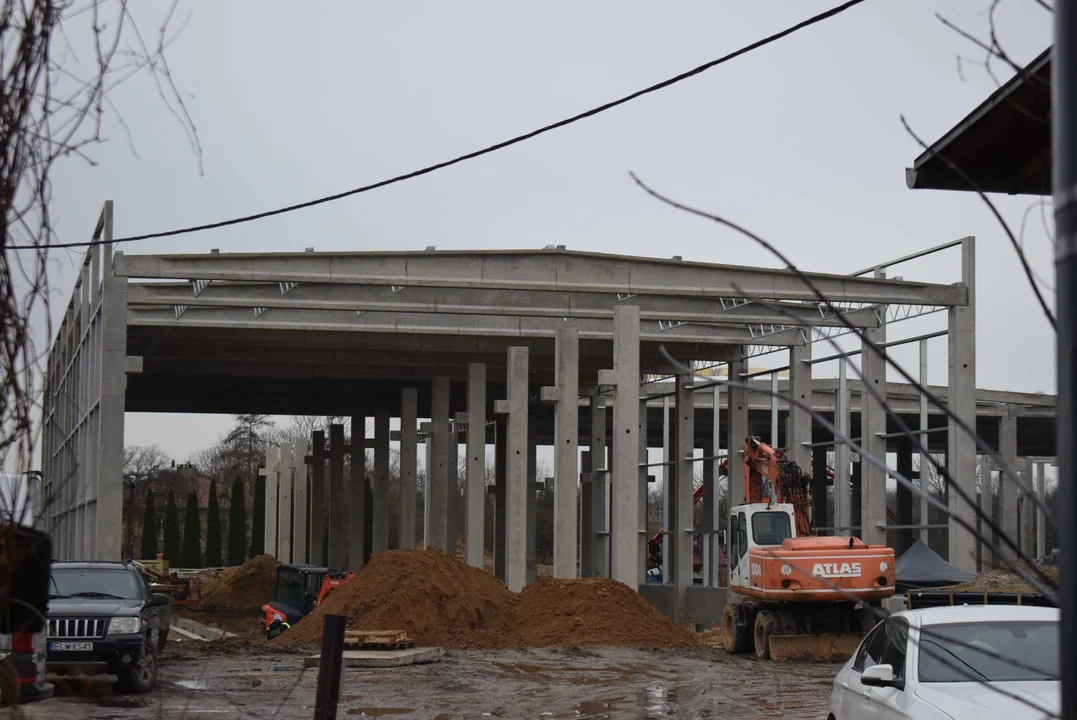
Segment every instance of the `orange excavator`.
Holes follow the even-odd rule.
[[[275,638],[318,607],[333,590],[354,577],[354,573],[350,571],[338,573],[332,572],[328,568],[306,564],[282,564],[277,567],[277,571],[274,600],[263,606],[263,624],[267,639]]]
[[[854,537],[821,537],[814,534],[811,516],[811,478],[782,452],[770,447],[758,438],[747,437],[744,447],[745,503],[731,508],[728,523],[729,589],[732,593],[723,611],[724,647],[733,654],[754,651],[759,659],[836,659],[850,655],[877,619],[870,606],[895,593],[894,550],[882,545],[869,545]]]

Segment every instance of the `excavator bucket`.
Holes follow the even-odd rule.
[[[770,659],[776,661],[806,661],[843,662],[855,653],[863,636],[852,634],[841,634],[813,635],[805,634],[803,635],[775,635],[770,637]]]

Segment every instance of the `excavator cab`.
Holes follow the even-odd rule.
[[[795,537],[793,518],[793,506],[788,504],[754,503],[733,508],[730,514],[728,525],[730,537],[728,546],[730,585],[740,587],[750,587],[753,575],[749,554],[753,548],[772,548],[780,546],[786,539]],[[756,578],[761,573],[755,572]]]
[[[321,603],[331,590],[355,576],[353,572],[341,573],[333,573],[328,568],[306,564],[283,564],[278,566],[277,571],[274,600],[263,606],[263,622],[267,639],[271,639],[279,635],[311,612]]]

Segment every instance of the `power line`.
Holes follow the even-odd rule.
[[[515,137],[458,157],[371,184],[311,200],[254,214],[206,224],[115,239],[108,244],[122,243],[176,236],[231,226],[284,214],[328,203],[415,178],[501,150],[625,104],[645,95],[664,89],[729,61],[784,38],[798,31],[826,20],[864,2],[864,0],[849,0],[844,3],[714,60],[605,104]],[[10,245],[8,249],[27,250],[46,248],[64,248],[87,247],[106,243],[100,240],[42,245]]]

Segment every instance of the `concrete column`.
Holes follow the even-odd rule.
[[[994,518],[993,463],[986,457],[980,456],[978,465],[980,476],[979,508],[982,514],[988,518]],[[984,571],[991,569],[994,565],[994,561],[991,542],[978,542],[979,552],[979,570]],[[992,535],[988,523],[978,516],[976,526],[982,535],[990,539]],[[922,477],[926,476],[926,470],[922,468],[921,473]]]
[[[426,506],[429,530],[426,539],[426,546],[446,549],[447,543],[446,510],[449,473],[447,465],[449,438],[449,404],[450,384],[448,378],[440,377],[432,380],[432,390],[430,450],[430,465],[427,472],[428,480],[427,495],[429,499]]]
[[[507,418],[502,415],[495,420],[495,472],[494,553],[495,575],[505,583],[506,577],[506,543],[507,539],[506,528],[506,517],[507,513],[506,500],[508,453],[508,425]]]
[[[593,535],[591,568],[593,577],[610,577],[610,565],[609,567],[611,528],[609,521],[610,505],[610,475],[606,449],[607,414],[603,397],[593,396],[590,399],[590,453],[592,478],[590,488]]]
[[[812,523],[814,528],[832,527],[839,524],[836,518],[832,523],[827,516],[827,446],[812,448]],[[820,534],[840,534],[832,532],[820,532]]]
[[[454,422],[448,434],[448,439],[446,463],[447,475],[445,514],[446,518],[446,532],[444,550],[449,556],[457,557],[457,542],[459,534],[458,519],[458,511],[460,504],[459,461],[459,432],[457,426]]]
[[[346,541],[348,536],[345,512],[343,469],[343,460],[344,430],[343,425],[335,424],[330,426],[330,444],[329,448],[330,462],[329,528],[328,532],[329,554],[329,568],[338,571],[345,567]]]
[[[282,441],[279,447],[278,496],[277,543],[278,559],[284,563],[293,563],[292,546],[293,468],[293,443],[289,441]]]
[[[690,388],[691,376],[686,374],[676,377],[676,414],[673,446],[674,450],[673,481],[671,485],[671,519],[673,523],[671,530],[671,541],[673,560],[671,564],[672,584],[676,587],[677,599],[676,621],[681,622],[687,615],[687,593],[693,582],[694,536],[693,508],[694,446],[694,395]]]
[[[671,558],[670,537],[669,533],[673,523],[671,516],[671,485],[675,476],[674,449],[671,444],[673,437],[671,425],[671,397],[662,397],[663,407],[663,420],[662,429],[663,447],[662,460],[663,486],[661,495],[662,509],[662,527],[661,548],[662,552],[661,569],[663,583],[669,583],[671,576],[670,562]]]
[[[850,471],[851,449],[847,442],[838,438],[842,437],[849,438],[854,434],[850,432],[851,425],[850,394],[847,381],[848,361],[842,358],[839,362],[838,390],[836,396],[835,411],[836,443],[834,447],[834,516],[835,536],[851,536],[852,516],[860,514],[859,499],[854,510]]]
[[[594,544],[594,518],[591,486],[597,476],[592,473],[593,466],[592,457],[590,450],[585,450],[581,453],[580,514],[579,524],[580,548],[580,577],[587,578],[594,576],[593,562]]]
[[[374,441],[374,479],[373,486],[374,504],[372,553],[386,552],[389,548],[389,483],[390,449],[390,412],[386,409],[378,409],[375,414]]]
[[[424,488],[423,523],[423,541],[422,546],[425,548],[438,546],[431,541],[432,533],[431,524],[434,514],[431,508],[431,494],[430,490],[433,460],[432,422],[422,422],[419,429],[423,433],[424,441],[425,482]]]
[[[918,452],[919,458],[919,469],[918,485],[921,492],[919,497],[921,524],[928,524],[930,516],[929,489],[928,479],[930,462],[928,452]],[[928,403],[927,393],[921,392],[919,399],[919,412],[920,446],[926,451],[929,447],[930,436],[926,432],[929,426]],[[919,342],[919,355],[920,363],[919,382],[923,388],[929,387],[928,359],[928,342],[925,338]],[[930,545],[931,530],[921,529],[919,537],[924,543]]]
[[[646,579],[648,546],[649,536],[647,532],[647,516],[648,484],[651,478],[649,474],[647,437],[648,417],[647,398],[641,397],[638,402],[639,408],[638,443],[638,459],[637,472],[639,493],[638,498],[638,523],[637,543],[638,575],[640,583],[644,583]]]
[[[537,473],[537,447],[536,430],[537,422],[535,417],[529,415],[527,438],[527,521],[527,549],[526,553],[527,565],[526,580],[527,584],[533,583],[537,576],[536,552],[537,548],[537,491],[538,482]]]
[[[354,571],[360,567],[368,549],[364,547],[366,511],[365,503],[366,499],[365,487],[366,481],[366,418],[362,415],[350,417],[351,442],[350,447],[350,475],[347,487],[349,525],[348,530],[347,568]]]
[[[309,563],[319,565],[323,562],[327,539],[326,491],[325,472],[325,433],[322,429],[312,433],[311,466],[310,519],[310,544]]]
[[[97,417],[99,430],[98,437],[87,432],[84,458],[88,461],[93,457],[96,462],[96,493],[92,523],[88,523],[92,541],[85,555],[73,559],[120,560],[122,555],[122,526],[123,470],[127,340],[127,278],[113,276],[112,271],[112,245],[104,245],[101,316],[100,395]],[[113,202],[106,201],[101,215],[102,228],[101,239],[106,242],[112,240]],[[84,389],[92,385],[85,382]],[[62,478],[72,477],[66,474]]]
[[[308,514],[308,503],[309,473],[306,458],[308,451],[308,442],[306,438],[297,438],[294,443],[294,449],[292,470],[294,479],[293,496],[293,562],[300,563],[308,562],[308,535],[309,531]]]
[[[702,584],[706,587],[715,586],[717,547],[713,542],[715,529],[715,481],[716,475],[715,462],[707,460],[702,463],[703,494],[701,499],[702,509],[701,517],[702,521],[699,530],[701,534],[702,572]],[[708,438],[703,446],[704,456],[710,457],[715,454],[714,446]]]
[[[1042,509],[1037,509],[1036,514],[1036,557],[1042,559],[1046,557],[1046,535],[1045,516]],[[1044,463],[1038,462],[1035,466],[1035,488],[1039,499],[1042,504],[1046,505],[1046,494],[1044,468]]]
[[[809,412],[796,406],[790,406],[790,435],[788,442],[788,457],[802,468],[810,467],[810,449],[806,446],[812,442],[812,418]],[[789,388],[791,397],[810,406],[812,396],[811,365],[807,363],[811,357],[811,344],[790,347],[790,379]]]
[[[277,524],[278,514],[278,487],[280,471],[280,447],[269,447],[266,451],[265,503],[264,514],[264,552],[271,555],[279,560],[280,556],[278,544]]]
[[[727,396],[728,430],[729,434],[727,442],[728,454],[728,499],[727,516],[731,508],[745,502],[744,471],[744,459],[743,450],[746,438],[749,432],[747,393],[744,388],[729,386]],[[743,382],[744,362],[739,358],[728,362],[728,376],[731,381]]]
[[[639,419],[640,343],[639,336],[640,320],[638,306],[617,305],[614,312],[614,370],[615,388],[613,459],[612,528],[612,549],[611,572],[613,578],[636,590],[640,583],[638,549],[639,508],[639,490],[638,439]]]
[[[577,578],[577,504],[579,397],[579,332],[573,328],[560,328],[556,335],[555,409],[553,576],[559,578]]]
[[[416,523],[417,515],[416,498],[418,450],[417,423],[418,392],[416,388],[405,388],[401,391],[400,448],[400,492],[399,544],[401,548],[413,548],[417,542]]]
[[[1022,491],[1021,496],[1020,535],[1020,546],[1023,553],[1030,558],[1035,558],[1034,540],[1035,542],[1034,516],[1035,502],[1030,495]],[[1022,477],[1026,484],[1034,488],[1032,463],[1026,458],[1021,464]]]
[[[872,388],[881,395],[878,399],[865,389],[861,395],[861,446],[864,452],[886,464],[886,439],[880,436],[886,433],[885,397],[886,387],[886,359],[864,342],[861,355],[861,379],[865,386]],[[874,464],[861,460],[861,539],[871,544],[885,544],[887,517],[886,473]],[[885,341],[885,327],[863,330],[865,337],[879,344]]]
[[[913,498],[911,489],[898,484],[896,492],[896,511],[897,525],[911,525],[913,521]],[[900,437],[897,443],[897,471],[905,477],[910,478],[913,473],[913,444],[911,439],[907,437]],[[897,531],[890,540],[898,556],[913,545],[913,529],[903,529]]]
[[[527,347],[510,347],[508,351],[507,398],[503,408],[508,416],[507,421],[505,523],[506,527],[505,546],[505,572],[506,584],[511,591],[518,592],[527,584],[527,556],[528,426],[528,367],[529,353]]]
[[[962,307],[951,307],[948,312],[949,363],[949,408],[972,429],[976,428],[975,316],[975,241],[970,236],[962,241],[962,281],[968,289],[969,305]],[[947,463],[949,475],[970,495],[975,491],[975,462],[976,446],[973,437],[959,428],[952,419],[949,423]],[[974,570],[976,542],[974,535],[952,522],[949,529],[949,562],[968,571]],[[949,510],[972,525],[975,518],[973,511],[955,492],[949,492]]]
[[[1000,472],[998,489],[999,525],[1006,535],[1013,539],[1018,539],[1018,487]],[[999,455],[1004,467],[1016,474],[1020,472],[1016,452],[1017,447],[1016,418],[1008,409],[1007,414],[999,419]],[[1013,552],[1005,547],[999,538],[995,538],[996,554],[1011,560],[1015,559]]]
[[[373,544],[374,512],[373,478],[368,475],[363,483],[364,500],[363,503],[364,512],[363,533],[363,551],[362,564],[367,564],[370,560],[372,554]]]
[[[716,457],[720,454],[721,442],[720,415],[721,401],[721,386],[715,386],[712,390],[712,432],[710,448],[710,453],[715,459],[706,463],[710,468],[712,495],[710,506],[704,505],[704,515],[709,518],[708,524],[711,532],[709,544],[710,550],[710,557],[709,561],[711,586],[716,587],[720,585],[719,569],[720,549],[718,538],[718,533],[720,529],[720,518],[722,514],[719,501],[718,479],[720,475],[721,458]],[[704,478],[705,482],[707,477],[705,473]]]
[[[862,491],[863,487],[862,478],[863,461],[852,463],[851,478],[851,501],[850,505],[851,509],[850,522],[851,529],[849,534],[863,538]]]
[[[465,513],[465,559],[470,566],[484,568],[484,537],[486,458],[486,365],[481,363],[470,363],[468,369],[468,392],[467,467]]]

